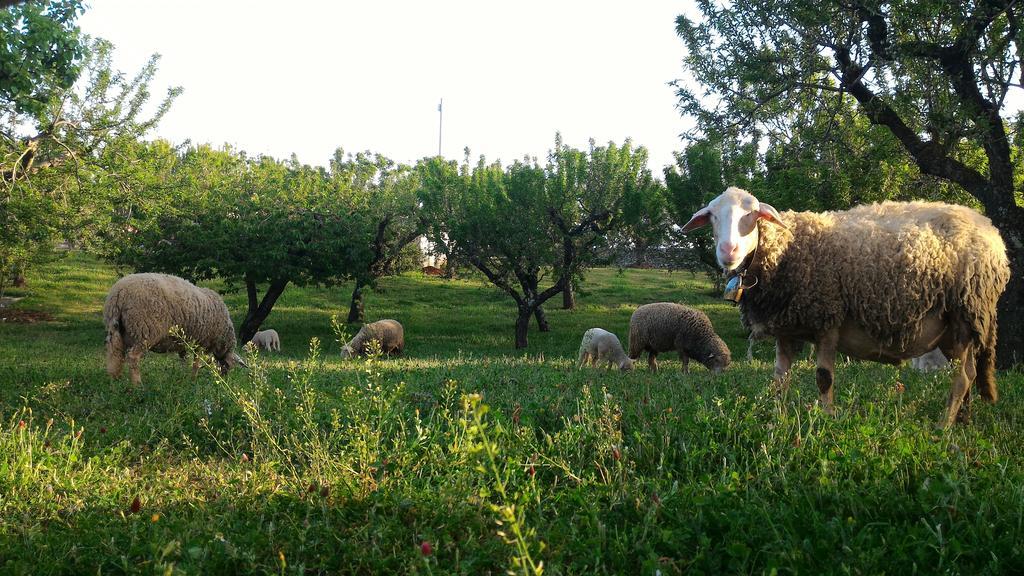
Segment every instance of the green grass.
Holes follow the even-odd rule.
[[[218,379],[208,370],[195,379],[175,357],[150,354],[143,360],[141,388],[110,380],[104,372],[101,302],[116,273],[88,256],[76,254],[38,270],[18,307],[51,312],[56,321],[27,325],[0,323],[0,574],[142,573],[431,573],[496,574],[525,571],[541,562],[547,574],[680,573],[1019,573],[1024,570],[1024,454],[1021,439],[1024,374],[1000,374],[1001,401],[992,407],[976,401],[973,423],[939,434],[932,429],[944,406],[947,377],[867,363],[842,364],[837,371],[837,418],[810,407],[816,397],[812,364],[796,364],[792,396],[780,402],[770,393],[771,351],[765,344],[751,363],[742,360],[747,345],[735,308],[709,294],[707,282],[683,272],[594,270],[574,312],[548,307],[551,333],[531,332],[528,352],[513,351],[513,308],[501,293],[475,280],[444,281],[415,274],[385,280],[366,300],[369,319],[396,317],[406,326],[406,357],[396,360],[340,361],[330,318],[347,312],[349,289],[288,288],[265,325],[281,333],[282,353],[254,358],[253,367]],[[658,375],[573,368],[580,337],[586,328],[601,326],[626,339],[628,317],[636,305],[659,300],[679,301],[705,309],[738,360],[719,378],[698,366],[686,376],[668,355]],[[237,323],[244,310],[244,294],[226,297]]]

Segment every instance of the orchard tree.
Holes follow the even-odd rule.
[[[358,268],[349,272],[355,282],[347,322],[364,322],[364,288],[375,286],[377,278],[398,272],[398,266],[411,244],[424,233],[425,227],[417,196],[418,185],[416,171],[407,165],[398,165],[382,155],[364,152],[346,156],[340,147],[335,153],[330,164],[330,177],[340,194],[347,195],[356,219],[363,225],[363,231],[359,236],[366,243],[369,255]]]
[[[556,135],[555,148],[550,152],[545,178],[545,210],[553,226],[554,240],[561,248],[561,258],[556,267],[563,290],[563,309],[575,308],[574,288],[581,282],[584,270],[593,264],[597,254],[597,248],[607,241],[607,235],[617,229],[641,222],[643,216],[637,211],[625,211],[627,204],[634,207],[647,197],[658,193],[658,185],[647,166],[647,150],[642,147],[634,148],[629,139],[620,147],[611,142],[606,146],[597,146],[592,139],[586,152],[567,147],[563,142],[560,135]]]
[[[114,263],[141,271],[158,271],[176,274],[192,280],[222,278],[230,288],[244,285],[249,306],[239,328],[239,342],[248,342],[271,312],[274,305],[289,284],[305,285],[312,284],[332,285],[341,282],[369,258],[369,249],[355,239],[362,226],[353,220],[350,199],[338,193],[325,170],[263,157],[252,159],[227,148],[218,151],[207,146],[194,147],[169,158],[166,144],[157,143],[144,153],[156,173],[151,179],[164,181],[164,186],[149,195],[146,190],[132,197],[133,205],[114,207],[124,219],[121,226],[111,226],[120,236],[112,239],[107,254]]]
[[[527,334],[531,317],[536,317],[539,331],[549,330],[542,305],[562,290],[563,276],[551,273],[561,261],[561,247],[551,240],[555,235],[547,209],[545,169],[530,160],[518,161],[505,168],[498,163],[487,164],[483,156],[472,170],[467,163],[460,169],[455,163],[436,157],[422,161],[419,166],[423,209],[432,224],[444,222],[447,237],[460,260],[473,266],[516,302],[515,347],[524,349],[528,344]],[[540,287],[549,275],[554,276],[552,284],[545,288]]]
[[[1021,56],[1024,52],[1020,7],[1013,0],[981,0],[965,3],[863,0],[837,3],[775,0],[724,5],[704,0],[697,4],[702,16],[696,21],[680,15],[676,28],[688,48],[685,64],[697,87],[679,87],[681,111],[695,116],[703,128],[721,131],[743,129],[769,133],[788,126],[801,100],[817,100],[829,109],[842,110],[846,98],[856,102],[856,110],[872,124],[890,131],[922,173],[954,183],[973,196],[1000,230],[1007,245],[1013,275],[999,304],[998,364],[1004,368],[1020,360],[1024,342],[1024,205],[1019,186],[1020,170],[1010,142],[1015,130],[1005,105],[1009,93],[1024,84]]]
[[[158,123],[180,91],[172,88],[151,115],[144,112],[150,93],[149,85],[156,70],[157,57],[152,58],[136,76],[129,78],[111,68],[111,44],[102,40],[87,42],[86,56],[80,63],[81,75],[78,83],[70,88],[48,76],[42,76],[39,91],[22,105],[14,101],[0,133],[0,284],[13,274],[22,274],[26,267],[48,255],[59,240],[87,242],[106,220],[104,192],[110,190],[109,181],[117,178],[121,155]],[[41,108],[36,105],[43,94],[47,99]],[[18,9],[39,8],[31,2]]]
[[[85,52],[80,31],[75,21],[83,9],[81,0],[60,0],[49,2],[31,2],[8,8],[11,2],[0,2],[0,38],[5,39],[0,44],[0,109],[33,117],[38,116],[49,103],[54,92],[69,89],[79,76],[79,62]]]

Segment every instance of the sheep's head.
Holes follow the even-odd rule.
[[[620,362],[618,366],[621,372],[630,371],[634,368],[633,360],[629,358],[626,358]]]
[[[731,187],[709,202],[707,206],[698,210],[682,228],[684,233],[711,224],[716,244],[716,258],[721,268],[727,272],[736,270],[755,249],[758,243],[757,220],[764,219],[786,228],[778,212],[771,205],[761,202],[749,192],[736,187]]]
[[[248,368],[247,364],[241,356],[232,350],[225,356],[216,358],[222,375],[227,374],[231,369],[239,366],[244,368]]]
[[[347,344],[342,347],[341,352],[341,359],[347,359],[351,358],[355,356],[355,350],[349,345]]]
[[[700,362],[707,368],[717,375],[722,373],[728,366],[731,362],[731,355],[727,348],[726,350],[712,353]]]

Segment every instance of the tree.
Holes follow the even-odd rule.
[[[433,227],[442,222],[451,246],[461,261],[469,263],[486,276],[488,280],[515,301],[517,308],[515,335],[516,349],[528,346],[527,333],[531,317],[536,317],[540,331],[549,330],[542,305],[562,290],[563,277],[557,275],[552,286],[542,289],[541,284],[560,262],[560,250],[551,239],[555,236],[547,210],[545,170],[532,161],[518,161],[505,168],[498,163],[488,164],[482,156],[476,166],[470,169],[468,162],[459,168],[455,163],[436,156],[419,163],[422,209]]]
[[[135,157],[148,159],[154,174],[143,180],[164,182],[158,190],[141,189],[123,199],[114,212],[123,218],[107,245],[107,257],[115,263],[139,270],[173,273],[192,280],[222,278],[229,287],[245,286],[249,306],[238,330],[241,343],[249,342],[288,285],[337,284],[370,259],[369,248],[359,235],[364,226],[353,218],[353,207],[347,194],[340,193],[325,170],[263,157],[251,159],[228,148],[216,150],[204,145],[176,153],[164,143],[145,144]],[[261,298],[258,287],[267,286]]]
[[[368,229],[361,235],[369,245],[370,257],[360,269],[351,272],[355,282],[347,322],[364,322],[363,292],[365,287],[373,287],[379,277],[397,272],[396,268],[404,249],[424,233],[425,224],[418,206],[416,172],[408,165],[398,165],[384,156],[367,152],[346,157],[340,147],[335,153],[330,165],[331,178],[338,188],[349,195],[353,210]]]
[[[79,76],[79,60],[83,57],[84,48],[76,20],[83,8],[81,0],[62,0],[46,3],[32,2],[0,10],[0,49],[0,108],[29,116],[40,115],[50,101],[53,92],[70,88]],[[6,8],[11,3],[2,3],[1,7]]]
[[[768,134],[790,125],[791,113],[802,99],[813,99],[832,109],[841,109],[846,98],[856,102],[856,110],[872,124],[889,130],[923,173],[954,183],[976,198],[1006,240],[1013,275],[999,305],[998,364],[1004,367],[1021,360],[1024,340],[1024,203],[1015,182],[1021,175],[1011,147],[1014,125],[1002,115],[1008,92],[1021,86],[1021,56],[1024,52],[1018,7],[1012,0],[983,0],[967,3],[856,0],[840,3],[770,1],[722,5],[701,1],[702,20],[697,22],[680,15],[676,29],[688,48],[686,65],[701,89],[678,87],[682,112],[694,115],[702,127],[719,130],[754,129]]]
[[[646,196],[656,194],[658,185],[647,168],[647,151],[642,146],[634,149],[629,139],[620,147],[611,142],[606,146],[597,146],[591,140],[589,150],[585,152],[565,146],[560,135],[556,135],[555,147],[550,153],[545,175],[546,211],[553,225],[554,241],[561,247],[561,261],[556,265],[563,291],[563,309],[570,309],[575,307],[574,289],[582,280],[582,272],[595,261],[597,248],[611,232],[640,221],[642,217],[641,213],[623,211],[627,203],[635,206],[643,202]]]
[[[109,182],[118,178],[121,154],[159,122],[181,90],[173,87],[151,115],[143,111],[150,97],[149,84],[156,71],[157,57],[153,57],[134,77],[128,78],[111,67],[112,46],[104,40],[91,40],[86,45],[86,55],[80,63],[81,76],[78,83],[69,87],[62,78],[45,75],[38,79],[38,88],[19,103],[15,98],[0,133],[0,284],[14,272],[21,273],[31,264],[47,256],[59,239],[86,243],[104,220],[102,193],[112,189]],[[30,2],[17,9],[26,11],[39,8]],[[39,99],[44,97],[45,105],[38,107]]]

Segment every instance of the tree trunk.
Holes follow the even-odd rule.
[[[1007,245],[1010,260],[1011,276],[1005,291],[1000,299],[998,307],[997,360],[997,368],[1006,369],[1024,361],[1024,225],[1020,223],[1015,225],[1005,224],[999,229]]]
[[[350,309],[347,320],[347,323],[362,323],[365,319],[364,311],[363,288],[363,284],[359,281],[357,281],[351,297]]]
[[[248,311],[239,329],[239,337],[240,345],[244,345],[252,339],[262,323],[270,313],[277,300],[283,292],[288,283],[288,279],[280,279],[272,281],[261,301],[257,302],[258,296],[256,282],[252,280],[246,279],[246,284],[248,299]]]
[[[563,238],[563,275],[560,280],[562,284],[563,302],[563,309],[569,310],[575,308],[575,298],[572,283],[572,272],[576,257],[576,248],[570,236]]]
[[[564,287],[562,292],[563,296],[563,304],[562,308],[568,310],[574,309],[576,305],[575,294],[572,285],[572,283],[569,278],[563,278],[563,283]]]
[[[529,307],[524,306],[520,306],[516,323],[515,340],[515,347],[518,349],[526,348],[528,344],[528,340],[527,336],[530,318],[533,312]]]
[[[541,305],[539,305],[535,308],[534,313],[539,331],[544,332],[550,332],[550,327],[546,317],[545,311]]]

